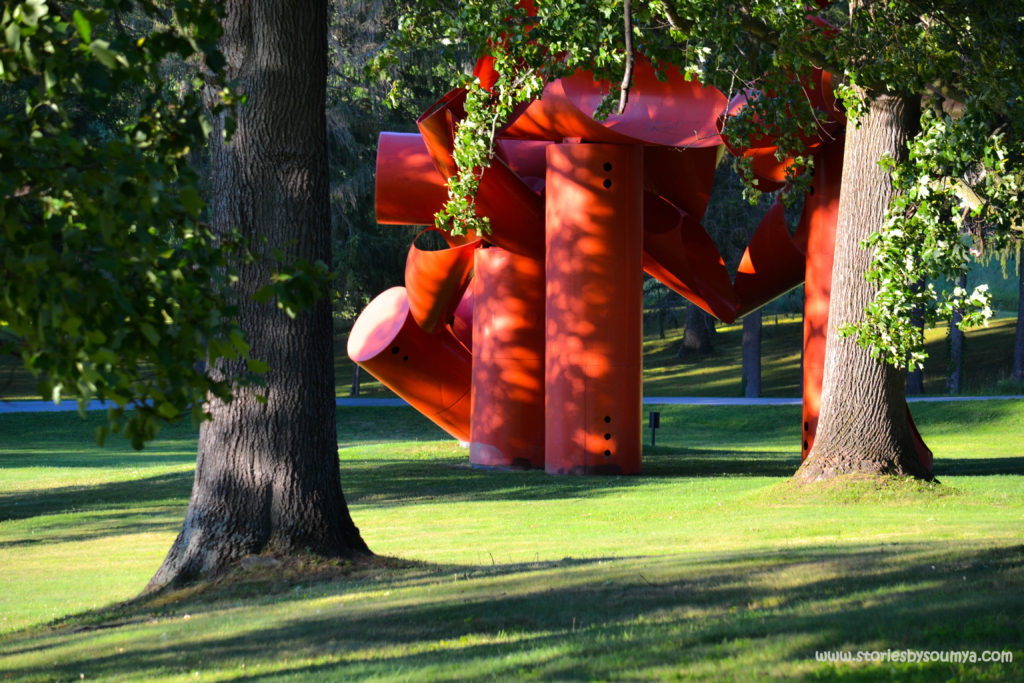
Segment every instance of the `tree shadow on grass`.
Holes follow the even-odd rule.
[[[0,656],[50,651],[37,665],[6,668],[13,677],[88,678],[123,675],[150,677],[195,671],[230,670],[244,678],[243,663],[268,669],[248,679],[296,676],[457,680],[463,678],[577,680],[691,677],[751,679],[757,675],[878,678],[902,671],[875,665],[862,669],[815,663],[815,651],[908,649],[937,650],[1019,650],[1024,638],[1024,547],[962,547],[937,542],[880,546],[814,547],[763,553],[706,554],[537,563],[498,568],[433,566],[387,571],[360,580],[301,586],[255,600],[282,615],[268,624],[224,615],[241,607],[237,596],[167,605],[156,611],[142,603],[115,611],[108,620],[110,628],[124,628],[131,636],[111,645],[110,636],[74,630],[71,624],[46,632],[25,632],[0,642]],[[974,671],[1000,679],[1021,675],[1020,670],[988,664],[961,670],[942,664],[902,668],[904,674],[953,676]],[[76,653],[74,662],[63,658],[64,650]]]
[[[196,462],[196,440],[168,441],[155,442],[146,451],[106,451],[94,446],[90,449],[76,451],[78,440],[67,440],[54,443],[53,450],[44,449],[44,443],[34,441],[27,445],[28,452],[0,452],[0,471],[6,468],[39,467],[64,469],[89,468],[128,469],[132,468],[177,466]]]
[[[0,520],[16,520],[39,516],[71,512],[94,511],[114,508],[150,507],[159,505],[186,504],[192,486],[193,472],[189,471],[158,475],[125,481],[83,486],[70,486],[0,494]]]
[[[1005,458],[936,459],[934,466],[936,477],[941,478],[945,476],[980,476],[1003,475],[1024,475],[1024,457],[1011,457]]]
[[[788,453],[765,450],[736,451],[720,449],[657,448],[646,449],[643,463],[645,475],[660,477],[705,477],[728,476],[763,477],[789,477],[795,473],[801,462],[799,451]]]
[[[529,501],[574,498],[592,498],[615,494],[625,488],[639,488],[656,485],[664,478],[733,476],[756,477],[790,477],[799,465],[799,455],[782,456],[772,451],[753,451],[743,452],[670,449],[644,459],[644,474],[637,476],[552,476],[540,470],[514,471],[472,468],[467,461],[446,457],[435,460],[401,459],[345,458],[342,464],[342,476],[346,499],[351,503],[379,506],[404,505],[414,501],[444,499],[449,502],[480,500],[493,501]]]
[[[170,522],[167,518],[160,520],[140,520],[136,515],[129,518],[118,516],[114,520],[106,519],[97,524],[84,524],[75,527],[75,531],[67,533],[65,525],[61,525],[61,532],[49,534],[45,531],[34,530],[32,537],[23,537],[7,541],[0,541],[0,550],[11,550],[47,545],[45,544],[84,542],[100,538],[112,539],[112,537],[152,533],[172,533],[180,527],[180,518]],[[172,510],[150,508],[144,511],[152,515]]]

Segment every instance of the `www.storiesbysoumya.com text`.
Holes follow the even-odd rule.
[[[902,649],[893,649],[877,651],[815,651],[815,660],[821,662],[873,662],[918,663],[940,662],[945,663],[1013,663],[1013,655],[1012,651],[937,651]]]

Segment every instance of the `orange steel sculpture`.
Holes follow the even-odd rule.
[[[596,122],[592,114],[609,89],[584,71],[554,82],[499,133],[493,165],[482,174],[475,212],[490,219],[491,233],[481,236],[446,236],[450,248],[433,253],[410,247],[404,287],[390,289],[372,302],[356,321],[347,347],[351,358],[454,437],[469,443],[472,465],[499,468],[544,468],[552,474],[637,474],[641,469],[642,276],[646,272],[721,320],[728,323],[805,283],[804,341],[803,456],[813,443],[819,409],[843,151],[843,114],[831,97],[830,74],[816,70],[806,91],[823,122],[820,137],[805,142],[816,163],[797,231],[791,235],[780,203],[766,212],[733,278],[701,222],[710,196],[714,170],[723,149],[751,158],[759,189],[766,192],[782,187],[792,159],[776,160],[776,147],[768,134],[743,146],[721,136],[722,117],[744,105],[743,96],[729,102],[720,91],[684,79],[677,71],[660,81],[651,65],[638,56],[628,105],[623,113]],[[380,223],[429,225],[447,197],[447,179],[456,173],[452,155],[455,129],[463,114],[464,89],[446,95],[418,119],[419,134],[383,133],[379,139],[375,209]],[[914,428],[920,461],[930,469],[931,454]],[[486,57],[475,70],[485,85],[494,75]]]

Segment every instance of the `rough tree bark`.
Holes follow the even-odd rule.
[[[252,356],[270,363],[265,388],[242,387],[229,405],[213,400],[208,408],[215,418],[201,426],[194,486],[182,530],[146,590],[154,590],[223,571],[244,555],[269,551],[283,554],[311,552],[332,557],[370,554],[348,512],[340,484],[335,417],[331,307],[326,297],[292,320],[272,303],[258,304],[250,295],[270,279],[272,257],[241,267],[238,288],[238,321],[248,335]],[[327,0],[227,0],[222,51],[228,59],[227,80],[235,80],[249,102],[237,111],[237,129],[229,144],[222,144],[219,129],[212,135],[212,215],[219,230],[238,229],[268,255],[279,249],[286,257],[331,262],[325,106],[327,55]],[[225,363],[214,370],[236,378],[245,372],[244,363]]]
[[[947,391],[951,394],[960,394],[962,389],[964,358],[965,336],[959,325],[963,318],[963,311],[955,308],[950,322],[949,345],[949,370],[947,380]],[[959,287],[966,288],[967,284],[966,274],[962,274],[957,283]]]
[[[742,381],[745,397],[756,398],[761,395],[761,351],[762,311],[759,309],[743,317],[742,340]]]
[[[685,318],[683,339],[677,354],[677,358],[685,358],[693,354],[709,354],[713,352],[714,319],[702,309],[691,302],[687,304]]]
[[[1024,382],[1024,262],[1024,248],[1018,252],[1017,262],[1019,287],[1018,309],[1012,370],[1011,379],[1017,382]]]
[[[865,307],[874,295],[874,287],[863,278],[872,254],[860,247],[861,241],[882,224],[883,215],[894,193],[888,174],[876,164],[885,152],[903,159],[907,141],[916,130],[920,113],[918,100],[883,94],[870,100],[870,107],[859,127],[849,126],[847,133],[835,252],[820,416],[813,448],[795,476],[798,481],[811,482],[851,473],[878,475],[908,474],[925,479],[933,478],[918,462],[905,408],[905,372],[875,360],[853,340],[837,333],[840,325],[862,319]]]

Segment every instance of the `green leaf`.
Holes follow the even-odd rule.
[[[114,69],[117,67],[118,59],[117,53],[109,48],[109,42],[97,39],[93,41],[89,44],[88,48],[95,58],[105,66],[110,69]]]
[[[270,368],[269,363],[255,359],[247,359],[247,367],[250,372],[258,374],[266,373]]]
[[[199,215],[203,209],[205,205],[197,190],[192,187],[185,187],[179,193],[179,199],[186,210],[193,215]]]
[[[73,21],[78,32],[84,42],[88,43],[91,41],[92,25],[80,10],[76,9],[73,14]]]
[[[21,5],[22,13],[22,20],[27,26],[34,27],[38,25],[38,20],[48,13],[48,8],[45,0],[27,0]]]
[[[178,416],[179,412],[178,408],[169,402],[161,402],[157,409],[158,414],[167,419],[172,419]]]
[[[154,346],[158,346],[160,341],[160,336],[156,329],[151,324],[143,322],[139,325],[139,329],[150,343]]]
[[[21,31],[20,26],[16,23],[10,23],[5,30],[5,37],[7,45],[9,49],[16,52],[20,50],[21,42]]]

